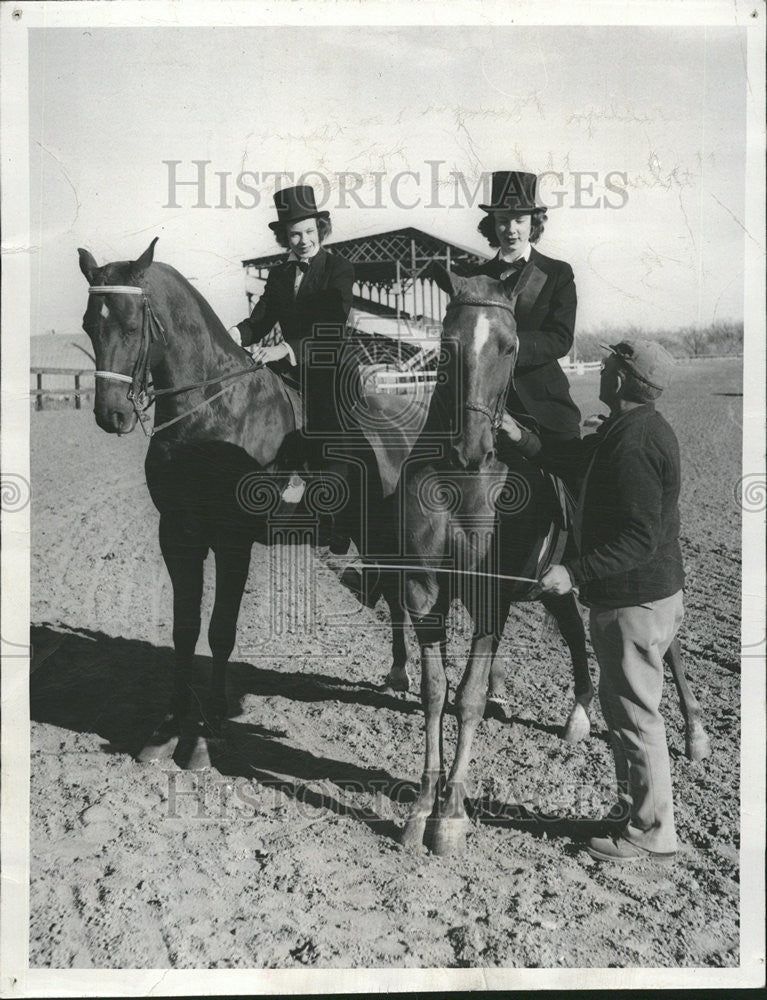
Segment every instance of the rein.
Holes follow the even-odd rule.
[[[513,380],[514,364],[516,360],[516,350],[512,362],[509,380],[499,395],[494,408],[489,407],[481,401],[469,399],[464,403],[464,408],[484,415],[490,422],[494,438],[500,428],[504,410],[504,405],[509,386]],[[488,299],[471,296],[466,296],[449,302],[446,308],[446,313],[453,309],[457,309],[464,306],[497,308],[514,313],[514,302],[505,300]]]
[[[167,346],[167,341],[164,328],[154,312],[145,290],[138,286],[120,285],[105,285],[101,286],[89,286],[89,294],[119,294],[140,295],[142,299],[142,332],[139,352],[131,375],[97,369],[93,376],[130,384],[127,397],[132,404],[137,417],[146,436],[150,437],[177,422],[221,396],[230,386],[223,389],[177,416],[149,430],[145,427],[146,413],[159,397],[176,395],[238,378],[259,370],[263,366],[254,364],[247,368],[208,379],[183,385],[156,390],[149,386],[149,368],[151,345],[159,340]]]

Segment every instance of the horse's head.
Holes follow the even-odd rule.
[[[483,276],[463,278],[437,265],[433,271],[437,284],[451,296],[443,324],[444,381],[455,430],[451,451],[451,461],[462,469],[480,469],[493,458],[495,435],[499,426],[518,348],[513,301],[499,281]]]
[[[99,267],[90,252],[84,249],[78,249],[80,268],[89,284],[89,301],[83,320],[83,327],[93,345],[98,375],[96,381],[94,412],[97,424],[108,433],[127,434],[135,428],[137,416],[129,394],[149,347],[145,342],[145,297],[129,289],[139,289],[145,272],[152,263],[156,238],[136,261],[115,262]],[[99,286],[115,290],[98,292]]]

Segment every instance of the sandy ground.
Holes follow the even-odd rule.
[[[664,700],[682,851],[671,869],[616,870],[589,860],[580,844],[610,803],[613,772],[603,719],[595,706],[593,735],[586,743],[570,747],[558,738],[572,697],[568,663],[560,637],[541,634],[543,614],[538,605],[516,608],[503,641],[515,707],[512,722],[485,721],[475,742],[475,815],[465,855],[447,860],[403,850],[395,840],[421,769],[423,716],[416,696],[386,696],[378,686],[389,665],[385,614],[360,609],[322,565],[280,577],[277,554],[255,546],[229,688],[244,710],[216,767],[205,775],[181,771],[172,763],[139,765],[128,752],[150,732],[167,703],[172,597],[157,543],[157,517],[142,480],[145,442],[139,431],[121,441],[102,434],[87,411],[33,413],[33,641],[37,657],[32,686],[31,910],[30,963],[33,967],[162,968],[460,966],[533,967],[730,966],[738,964],[740,512],[732,493],[740,472],[741,370],[736,360],[686,364],[661,409],[678,432],[684,461],[683,548],[688,575],[687,614],[681,637],[691,683],[702,704],[714,752],[702,765],[685,759],[682,718],[670,679]],[[457,608],[451,631],[450,689],[458,683],[471,632],[465,614]],[[573,378],[575,395],[586,414],[596,409],[595,375]],[[277,598],[316,613],[281,616]],[[204,635],[198,650],[201,671],[210,661]],[[456,737],[452,715],[445,726],[448,748]],[[212,606],[209,579],[203,614]]]

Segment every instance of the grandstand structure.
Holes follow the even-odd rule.
[[[488,256],[412,227],[405,227],[326,244],[328,250],[346,258],[354,265],[355,273],[353,308],[349,323],[353,330],[381,345],[386,342],[394,345],[399,358],[409,358],[419,352],[428,352],[439,345],[441,322],[448,299],[430,275],[430,268],[436,263],[458,270],[484,262]],[[259,297],[270,268],[285,260],[284,251],[243,260],[250,309]]]
[[[326,248],[352,262],[355,272],[353,307],[349,322],[349,334],[359,342],[370,363],[361,373],[373,390],[381,392],[407,392],[434,383],[442,322],[448,298],[434,280],[430,269],[436,264],[458,271],[483,263],[489,256],[411,226],[328,243]],[[69,335],[48,334],[31,337],[30,394],[37,407],[73,403],[78,406],[94,394],[92,348],[86,335],[81,332]],[[285,260],[285,250],[241,261],[246,275],[246,293],[250,310],[261,293],[270,268]],[[574,357],[560,362],[566,371],[580,374],[600,364],[575,362]],[[282,338],[278,328],[266,338],[267,343]]]

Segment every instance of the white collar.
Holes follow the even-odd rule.
[[[320,248],[319,248],[312,256],[308,257],[300,257],[294,252],[296,251],[291,250],[288,256],[287,260],[292,262],[297,261],[304,261],[309,264],[316,257],[319,252]]]
[[[519,259],[523,259],[527,262],[530,258],[532,249],[532,245],[528,242],[521,254],[520,254],[513,260],[506,260],[501,254],[500,249],[498,253],[498,260],[499,260],[506,264],[512,264]]]

